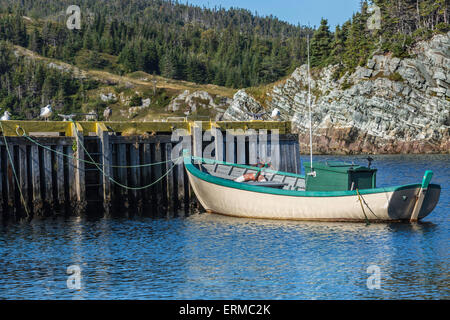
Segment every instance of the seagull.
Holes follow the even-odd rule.
[[[73,118],[77,115],[75,114],[66,115],[62,114],[58,114],[58,117],[59,115],[62,119],[63,117],[63,121],[68,121],[69,119],[69,121],[73,120]]]
[[[41,108],[40,117],[43,118],[47,121],[48,121],[48,118],[52,116],[53,112],[51,108],[51,106],[50,104],[43,108]]]
[[[112,114],[112,109],[108,106],[104,111],[103,115],[105,120],[108,121],[109,121],[110,118]]]
[[[279,119],[281,114],[279,109],[277,108],[276,108],[272,111],[271,116],[271,118],[277,120]]]
[[[10,120],[11,113],[9,111],[5,111],[3,115],[0,119],[1,121],[5,121]]]

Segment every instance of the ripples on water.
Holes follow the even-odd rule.
[[[376,156],[375,166],[379,169],[378,186],[420,182],[425,169],[431,169],[436,173],[432,182],[442,184],[442,192],[440,202],[432,214],[419,224],[397,224],[318,223],[240,219],[205,214],[167,220],[146,218],[124,219],[106,219],[58,218],[2,225],[0,236],[0,299],[381,299],[449,299],[449,205],[450,155],[434,156]],[[67,268],[71,265],[79,265],[82,270],[82,287],[79,291],[67,289]],[[366,284],[370,264],[381,267],[381,289],[368,290]],[[325,157],[331,160],[350,158]]]

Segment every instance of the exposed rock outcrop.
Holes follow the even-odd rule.
[[[364,67],[359,67],[351,74],[347,74],[335,81],[333,75],[338,66],[330,66],[321,70],[312,77],[311,86],[313,105],[312,112],[314,151],[321,153],[342,153],[346,154],[365,153],[448,153],[450,149],[450,33],[443,35],[437,35],[428,41],[419,42],[411,51],[413,58],[401,59],[386,55],[374,55]],[[292,120],[300,135],[300,140],[304,151],[309,140],[309,128],[307,80],[307,67],[302,65],[285,82],[274,87],[268,94],[268,113],[276,108],[280,110],[281,120]],[[246,115],[249,108],[258,108],[259,103],[246,96],[240,90],[226,114],[229,120],[249,120]]]
[[[188,90],[185,91],[172,100],[165,110],[169,111],[174,112],[181,110],[187,115],[197,112],[200,108],[207,109],[215,109],[216,113],[222,114],[225,112],[225,108],[231,103],[230,99],[223,97],[217,101],[215,101],[214,97],[205,91],[196,91],[192,93]]]
[[[252,120],[256,118],[267,119],[267,116],[265,111],[261,104],[248,94],[247,94],[245,90],[239,90],[234,96],[231,105],[227,110],[223,116],[223,120],[230,121],[247,121]]]

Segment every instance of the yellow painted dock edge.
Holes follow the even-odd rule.
[[[78,130],[86,136],[92,133],[96,134],[99,126],[103,129],[112,132],[136,132],[137,135],[147,132],[152,133],[170,133],[177,129],[183,129],[190,131],[191,126],[201,126],[203,132],[212,128],[217,128],[223,131],[240,129],[245,130],[253,129],[256,130],[278,130],[280,134],[291,134],[291,122],[263,121],[199,121],[161,122],[107,122],[85,121],[76,122]],[[71,122],[57,121],[21,121],[11,120],[2,122],[4,130],[2,134],[6,136],[17,136],[16,129],[20,135],[24,132],[30,135],[34,133],[62,133],[66,136],[73,136],[74,134]]]

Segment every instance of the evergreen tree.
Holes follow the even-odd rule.
[[[313,37],[311,41],[311,66],[320,66],[326,64],[327,60],[330,55],[331,49],[332,49],[331,44],[332,46],[333,37],[329,29],[328,22],[326,19],[322,19],[320,26],[314,33]]]

